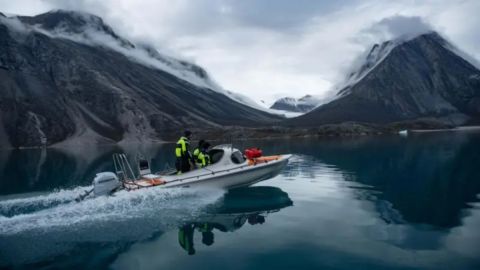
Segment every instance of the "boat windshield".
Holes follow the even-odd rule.
[[[222,158],[224,154],[224,150],[222,149],[211,149],[208,154],[209,154],[210,158],[211,164],[213,164],[217,162]]]
[[[245,159],[243,155],[240,151],[237,150],[232,153],[231,158],[232,162],[236,164],[240,164],[246,161],[245,160]]]

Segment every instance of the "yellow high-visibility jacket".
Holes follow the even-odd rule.
[[[197,163],[200,167],[204,167],[210,164],[210,156],[206,153],[204,153],[200,151],[198,155]]]
[[[189,141],[188,138],[182,136],[177,142],[177,144],[175,150],[175,154],[177,158],[182,158],[180,157],[188,156]]]

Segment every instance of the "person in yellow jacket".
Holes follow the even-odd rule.
[[[210,157],[208,153],[208,150],[210,146],[210,143],[206,142],[204,142],[201,146],[200,151],[199,151],[196,159],[196,163],[197,167],[202,168],[206,166],[210,165]]]
[[[192,156],[189,150],[190,146],[190,138],[192,133],[188,130],[184,132],[184,136],[180,137],[180,138],[177,142],[175,150],[176,161],[175,164],[177,171],[177,173],[181,173],[190,171],[191,167],[191,161],[194,165],[195,164]]]
[[[178,236],[178,240],[181,247],[186,251],[187,251],[188,255],[194,255],[195,253],[194,242],[194,234],[195,226],[192,222],[192,224],[187,224],[179,228]]]
[[[193,154],[193,158],[197,164],[198,162],[198,157],[201,151],[202,147],[205,142],[205,140],[201,139],[200,141],[199,139],[198,146],[194,149]]]

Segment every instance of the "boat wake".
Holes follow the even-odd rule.
[[[72,189],[62,189],[54,191],[53,192],[39,195],[37,194],[22,194],[18,195],[14,198],[11,197],[7,199],[0,199],[0,216],[11,217],[17,215],[30,213],[68,203],[73,202],[82,194],[92,187],[77,187]]]
[[[166,230],[177,226],[202,214],[207,205],[214,203],[223,196],[224,190],[185,189],[177,188],[166,189],[158,188],[145,189],[133,192],[123,191],[118,192],[113,196],[103,196],[78,202],[74,200],[89,187],[70,189],[39,196],[9,199],[0,201],[0,261],[15,263],[33,263],[40,260],[74,250],[77,245],[97,243],[104,245],[108,243],[131,242],[147,239]],[[33,243],[37,246],[34,253],[20,252]]]
[[[78,196],[86,191],[90,187],[79,187],[74,189],[57,191],[49,194],[31,197],[26,197],[0,201],[0,235],[12,234],[30,230],[50,230],[57,227],[70,226],[77,224],[114,220],[115,222],[139,219],[160,219],[167,213],[177,212],[183,215],[192,215],[201,210],[201,205],[207,205],[214,202],[224,194],[222,190],[180,189],[167,189],[153,188],[133,192],[123,191],[118,192],[113,196],[103,196],[78,202],[74,201]],[[170,221],[174,216],[168,215]]]

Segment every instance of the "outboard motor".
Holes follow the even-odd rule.
[[[121,186],[121,183],[118,178],[116,174],[112,172],[100,172],[102,173],[97,173],[96,176],[93,181],[94,191],[95,198],[96,197],[106,195],[110,195],[110,194]]]

